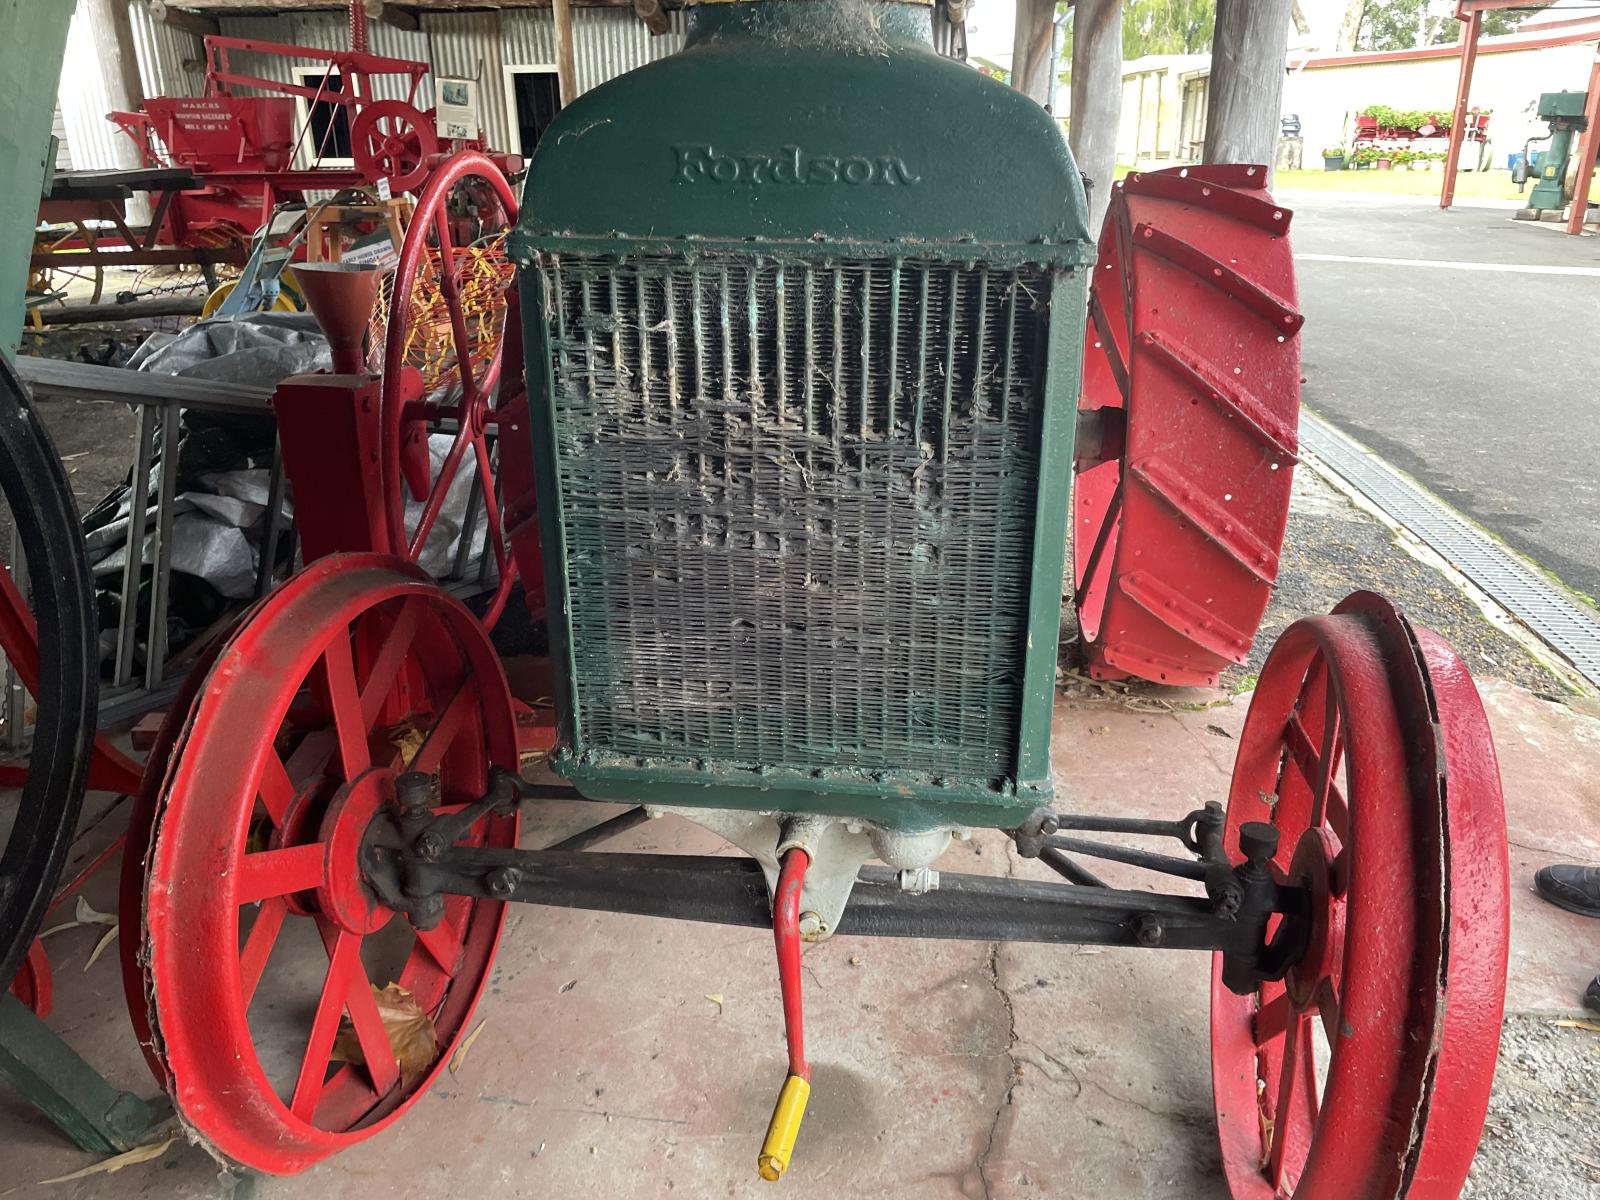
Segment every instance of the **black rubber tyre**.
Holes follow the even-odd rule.
[[[98,686],[90,577],[74,501],[58,454],[9,358],[0,354],[0,488],[10,508],[30,574],[39,641],[40,683],[29,768],[16,817],[0,855],[0,990],[9,985],[41,921],[74,836],[85,787],[96,721]]]

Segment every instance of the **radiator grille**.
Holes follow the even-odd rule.
[[[541,261],[554,380],[555,452],[570,588],[570,633],[581,751],[797,771],[907,772],[992,785],[1015,777],[1040,436],[1042,334],[1049,306],[1049,273],[918,261],[797,262],[734,256],[597,258],[547,254]]]

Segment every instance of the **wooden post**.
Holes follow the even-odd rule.
[[[1050,75],[1056,68],[1052,55],[1056,7],[1055,0],[1016,0],[1011,86],[1028,95],[1041,105],[1048,105],[1051,93]]]
[[[212,17],[189,12],[176,8],[167,0],[149,0],[149,10],[153,19],[157,21],[198,36],[216,35],[220,33],[218,22]]]
[[[1592,178],[1600,148],[1600,46],[1597,46],[1596,58],[1591,72],[1586,103],[1587,128],[1582,136],[1578,153],[1578,172],[1576,177],[1572,207],[1567,226],[1567,232],[1574,235],[1582,233],[1585,223]]]
[[[103,64],[114,64],[115,69],[106,74],[107,98],[112,109],[123,111],[137,111],[142,107],[144,96],[129,12],[129,0],[82,0],[81,8],[93,35],[97,56]]]
[[[635,12],[653,36],[663,35],[670,31],[671,27],[670,15],[660,0],[633,0],[633,7]]]
[[[1122,0],[1076,0],[1074,7],[1074,36],[1071,90],[1070,145],[1079,168],[1092,182],[1089,197],[1092,236],[1097,234],[1106,210],[1113,182],[1123,94]]]
[[[420,23],[418,15],[413,11],[396,8],[385,0],[363,0],[364,9],[369,20],[377,20],[406,32],[420,32]]]
[[[1461,52],[1457,91],[1445,164],[1440,201],[1440,209],[1447,209],[1452,205],[1461,150],[1466,138],[1469,96],[1481,31],[1482,11],[1474,9],[1466,17]]]
[[[1280,119],[1292,0],[1217,0],[1210,89],[1203,163],[1262,163],[1271,170],[1281,129]]]
[[[576,85],[571,0],[552,0],[552,10],[555,33],[555,41],[560,99],[563,107],[571,104],[577,95]]]

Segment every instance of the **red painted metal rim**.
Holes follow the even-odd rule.
[[[364,930],[400,920],[363,889],[353,849],[386,781],[406,765],[439,775],[441,803],[460,803],[482,791],[490,764],[517,767],[516,731],[509,693],[494,649],[469,611],[411,565],[374,555],[336,555],[320,560],[262,604],[221,650],[176,744],[159,802],[144,898],[143,948],[153,1047],[179,1114],[206,1146],[230,1161],[269,1173],[293,1173],[387,1126],[423,1092],[447,1060],[483,988],[505,913],[502,903],[455,898],[447,902],[446,924],[409,942],[397,979],[431,1015],[440,1038],[436,1057],[420,1078],[401,1080],[377,1016],[360,950]],[[314,919],[328,958],[309,1038],[292,1040],[293,1088],[270,1078],[249,1014],[251,993],[284,956],[278,933],[290,921]],[[346,1014],[372,1067],[330,1067],[327,1055]],[[309,822],[303,837],[278,827],[301,797],[325,793],[328,816]],[[515,818],[490,818],[474,829],[478,844],[515,845]],[[397,750],[392,718],[409,715],[421,744]],[[261,849],[262,814],[273,814],[271,837]],[[241,943],[246,909],[257,913]],[[281,735],[297,733],[293,750]]]
[[[1502,1015],[1508,923],[1505,829],[1498,773],[1483,708],[1464,666],[1443,641],[1410,625],[1380,597],[1358,592],[1329,616],[1299,621],[1272,648],[1242,733],[1228,810],[1230,850],[1244,821],[1269,820],[1284,834],[1275,868],[1313,891],[1315,920],[1310,950],[1283,983],[1266,983],[1253,996],[1237,997],[1223,985],[1219,959],[1212,988],[1213,1085],[1225,1172],[1235,1200],[1332,1200],[1365,1195],[1454,1200],[1465,1182],[1487,1108]]]
[[[1108,435],[1096,453],[1079,448],[1072,500],[1075,600],[1088,670],[1097,678],[1139,677],[1168,684],[1211,685],[1228,665],[1244,661],[1270,595],[1287,518],[1299,404],[1299,328],[1288,212],[1267,195],[1263,167],[1235,166],[1134,173],[1117,184],[1107,213],[1091,287],[1080,412],[1097,416]]]
[[[392,548],[416,562],[432,529],[437,509],[464,462],[471,461],[485,481],[495,475],[485,427],[493,420],[503,424],[526,408],[518,379],[501,402],[503,413],[491,407],[506,356],[506,339],[520,338],[520,327],[510,306],[501,339],[490,361],[475,365],[452,269],[456,250],[451,239],[448,206],[453,190],[464,180],[476,178],[486,183],[504,211],[508,225],[514,223],[519,209],[514,190],[497,163],[478,151],[464,151],[447,160],[431,176],[410,222],[392,283],[380,408],[382,485]],[[421,400],[419,374],[406,363],[406,334],[416,317],[412,291],[419,272],[438,255],[442,293],[449,309],[461,387],[455,440],[436,477],[432,478],[416,530],[407,529],[406,500],[409,493],[402,468],[409,438],[425,436],[427,426],[408,416],[407,408]],[[516,576],[516,561],[510,553],[494,488],[486,488],[483,498],[488,529],[485,550],[495,554],[501,580],[483,622],[492,627],[502,610]],[[525,421],[509,420],[510,424],[525,428]]]

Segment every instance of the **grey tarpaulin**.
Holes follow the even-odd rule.
[[[174,572],[201,580],[232,608],[253,596],[265,536],[274,422],[268,413],[257,419],[188,409],[184,414],[176,467],[178,473],[172,527],[171,566]],[[138,348],[127,365],[147,372],[270,386],[291,375],[326,369],[330,364],[326,341],[310,314],[268,313],[199,322],[178,334],[153,334]],[[125,560],[131,489],[124,484],[85,517],[86,539],[97,590],[116,595]],[[469,456],[451,487],[420,564],[437,577],[451,574],[477,468]],[[198,630],[215,618],[215,611],[182,612],[184,598],[175,590],[171,607],[173,651],[185,640],[185,629]],[[143,563],[153,565],[155,545],[155,503],[164,462],[152,465]],[[430,453],[436,472],[453,439],[446,433],[430,438]],[[484,543],[479,529],[469,557],[474,571]],[[287,488],[283,500],[284,529],[294,512]],[[421,512],[421,503],[407,502],[411,524]]]

